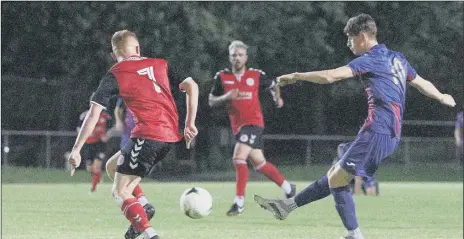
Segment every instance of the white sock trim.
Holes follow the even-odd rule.
[[[154,236],[157,235],[158,235],[155,230],[151,227],[150,227],[146,229],[145,230],[142,234],[145,239],[149,239]]]
[[[148,199],[144,196],[142,196],[138,198],[138,200],[142,206],[142,207],[146,205],[147,203],[148,205]]]
[[[237,195],[234,200],[234,204],[235,203],[240,207],[244,207],[244,196],[239,196]]]
[[[361,235],[361,231],[360,231],[359,227],[353,230],[348,230],[348,235],[351,236]]]
[[[254,169],[257,171],[261,169],[263,166],[264,168],[264,166],[266,163],[266,161],[264,161],[260,164],[255,166]]]
[[[287,194],[291,193],[291,187],[290,183],[286,180],[285,179],[280,187],[284,190],[282,191],[286,192],[284,193]]]
[[[246,160],[236,159],[233,160],[234,164],[243,164],[247,165],[247,164]]]

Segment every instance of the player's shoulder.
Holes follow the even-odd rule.
[[[261,75],[266,75],[266,74],[263,70],[255,68],[248,68],[248,71],[257,72]]]
[[[232,72],[227,68],[223,68],[225,69],[220,70],[217,72],[215,74],[213,78],[216,79],[222,74],[232,74]]]

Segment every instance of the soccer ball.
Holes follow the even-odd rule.
[[[209,192],[203,188],[197,187],[193,187],[185,190],[182,194],[180,200],[180,205],[181,209],[185,214],[187,216],[193,219],[197,219],[208,216],[212,210],[212,198]]]

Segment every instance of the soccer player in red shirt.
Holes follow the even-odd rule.
[[[102,162],[106,158],[105,151],[105,143],[108,139],[107,134],[107,123],[111,116],[105,112],[101,112],[101,113],[94,129],[90,136],[89,136],[85,142],[84,151],[84,157],[86,160],[86,167],[87,171],[91,173],[92,177],[92,183],[91,192],[94,192],[98,183],[100,183],[102,172],[101,174]],[[79,117],[80,121],[81,126],[88,112],[86,109]],[[79,132],[81,127],[77,127],[77,131]]]
[[[233,41],[229,47],[229,57],[232,71],[225,69],[215,74],[213,87],[209,96],[209,105],[212,107],[223,103],[228,102],[230,120],[232,129],[237,141],[233,155],[233,161],[236,171],[236,196],[233,205],[227,213],[228,216],[233,216],[240,215],[244,209],[244,200],[246,184],[248,179],[248,169],[246,160],[249,159],[254,166],[255,170],[263,174],[282,188],[287,197],[294,197],[296,189],[294,185],[289,183],[281,174],[274,165],[266,161],[262,151],[263,145],[262,137],[264,128],[264,123],[259,98],[259,92],[269,89],[278,108],[283,107],[283,101],[281,97],[279,88],[275,81],[267,77],[263,71],[256,69],[246,69],[246,63],[248,58],[247,53],[248,46],[240,41]]]
[[[80,151],[85,141],[89,136],[97,123],[100,112],[107,107],[111,97],[120,95],[128,108],[133,114],[135,126],[131,134],[131,139],[122,150],[118,151],[110,160],[117,160],[117,168],[115,173],[112,193],[115,200],[121,207],[122,212],[136,230],[141,233],[145,239],[159,239],[157,232],[151,227],[144,208],[133,194],[141,179],[148,174],[153,167],[168,153],[173,144],[185,138],[188,148],[191,141],[197,134],[195,123],[198,104],[198,87],[191,77],[185,79],[178,87],[187,93],[187,114],[184,131],[184,135],[179,133],[178,116],[177,109],[169,87],[168,68],[167,61],[159,58],[148,58],[140,56],[140,46],[135,33],[125,30],[115,32],[111,40],[113,53],[118,62],[110,68],[107,74],[103,77],[97,90],[91,101],[91,106],[73,147],[69,160],[72,167],[71,176],[81,161]]]

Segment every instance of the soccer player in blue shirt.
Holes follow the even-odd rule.
[[[394,152],[400,142],[402,117],[405,105],[405,96],[407,83],[417,89],[423,94],[444,104],[451,107],[455,107],[455,102],[452,96],[442,93],[430,82],[420,77],[401,53],[387,49],[385,45],[379,44],[376,39],[377,28],[374,19],[365,13],[349,19],[344,29],[348,39],[347,45],[354,54],[359,56],[347,65],[334,69],[328,70],[289,74],[278,77],[278,82],[282,85],[291,84],[297,81],[307,81],[319,84],[327,84],[354,77],[358,77],[364,84],[368,100],[368,116],[363,126],[356,137],[344,151],[339,161],[331,167],[327,174],[300,192],[294,198],[279,200],[265,199],[255,194],[255,200],[261,207],[272,212],[277,219],[284,220],[292,210],[333,194],[335,206],[342,221],[348,232],[344,239],[363,239],[357,220],[354,202],[348,186],[349,182],[356,176],[367,178],[373,175],[382,161]]]

